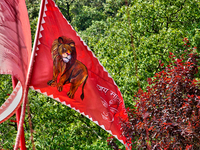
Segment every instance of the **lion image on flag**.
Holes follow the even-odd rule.
[[[75,45],[75,42],[71,39],[64,36],[62,36],[55,40],[54,40],[51,48],[51,52],[53,60],[53,77],[47,84],[53,87],[57,87],[57,88],[60,93],[63,89],[63,85],[71,83],[69,92],[67,92],[68,97],[72,99],[74,98],[74,95],[80,85],[83,83],[82,88],[82,93],[80,97],[83,101],[84,97],[84,87],[86,83],[88,76],[88,72],[86,66],[81,62],[76,59],[77,57]],[[57,81],[58,76],[60,76],[60,78],[58,82]]]

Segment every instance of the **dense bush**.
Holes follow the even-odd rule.
[[[182,55],[179,59],[172,53],[170,53],[169,57],[171,61],[170,65],[166,66],[161,72],[155,74],[154,78],[148,78],[148,85],[146,91],[140,90],[138,92],[135,96],[134,101],[136,101],[135,109],[127,109],[129,117],[129,121],[122,123],[124,130],[124,135],[132,139],[131,143],[132,147],[137,147],[137,149],[150,149],[157,150],[164,149],[168,150],[175,149],[200,149],[200,83],[197,77],[198,69],[198,60],[199,58],[197,54],[193,53],[196,48],[190,50],[186,50],[189,46],[186,38],[184,40],[186,49],[185,53],[190,52],[190,55]],[[164,68],[164,64],[162,63],[159,65]]]

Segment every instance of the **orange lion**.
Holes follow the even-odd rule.
[[[58,91],[61,92],[63,89],[63,85],[70,83],[71,83],[70,89],[68,93],[67,94],[69,98],[74,98],[74,95],[80,85],[83,83],[82,88],[82,93],[80,97],[83,101],[84,97],[84,87],[86,83],[88,76],[88,74],[86,66],[75,58],[77,57],[74,41],[64,36],[62,36],[55,40],[54,40],[51,48],[51,52],[53,60],[53,77],[47,84],[53,87],[57,86]],[[57,78],[60,73],[60,77],[59,82],[57,82]]]

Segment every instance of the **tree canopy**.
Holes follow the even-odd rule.
[[[192,47],[196,46],[196,52],[200,53],[200,12],[199,14],[200,2],[197,0],[148,0],[144,1],[140,0],[134,1],[124,0],[54,0],[63,14],[80,36],[90,48],[115,81],[119,88],[123,96],[126,107],[134,108],[134,103],[133,98],[139,87],[145,90],[148,85],[147,78],[153,77],[155,73],[160,71],[165,67],[162,64],[168,65],[170,63],[169,52],[173,52],[175,56],[179,56],[186,52],[181,48],[184,43],[183,38],[186,37],[188,38]],[[110,135],[94,123],[75,111],[61,104],[50,98],[31,90],[30,89],[28,98],[31,112],[31,117],[34,133],[34,138],[36,149],[110,149],[106,141]],[[15,122],[9,120],[15,120],[15,115],[12,118],[0,125],[0,148],[7,149],[12,149],[13,147],[17,131]],[[40,0],[26,0],[31,26],[32,42],[34,39],[37,23],[40,4]],[[2,104],[8,96],[7,94],[12,92],[12,82],[9,75],[0,75],[0,104]],[[31,150],[30,131],[28,121],[28,115],[26,116],[24,125],[25,129],[26,147]],[[126,148],[118,141],[119,148],[124,149]]]

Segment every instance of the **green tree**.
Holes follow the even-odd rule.
[[[106,142],[107,136],[110,135],[94,123],[77,112],[70,108],[52,99],[41,94],[39,94],[35,91],[30,90],[29,95],[31,115],[31,118],[33,126],[36,149],[94,149],[100,149],[100,147],[104,147],[105,149],[109,149]],[[31,141],[28,141],[29,148],[31,148]],[[27,134],[27,140],[30,135],[31,134]],[[26,126],[28,127],[28,122],[26,122]]]
[[[124,0],[68,0],[56,0],[56,3],[64,15],[87,44],[113,78],[120,89],[127,107],[133,107],[134,102],[132,100],[138,88],[138,80],[136,74],[138,75],[141,87],[145,90],[147,84],[146,79],[152,76],[163,68],[162,63],[169,64],[168,53],[172,52],[177,56],[185,52],[180,47],[185,43],[181,40],[186,36],[191,42],[190,44],[192,47],[197,46],[197,52],[200,53],[200,16],[199,12],[200,2],[197,0],[165,0],[131,1],[127,0],[128,7]],[[34,138],[37,149],[66,149],[66,147],[70,149],[110,149],[107,145],[106,140],[109,134],[103,130],[98,126],[83,116],[50,98],[44,96],[30,89],[29,96],[30,107],[34,132]],[[0,125],[0,140],[2,148],[7,149],[12,149],[16,135],[16,124],[9,120]],[[40,4],[41,0],[26,0],[30,20],[32,37],[33,42],[37,23]],[[11,80],[9,76],[1,76],[0,87],[0,91],[1,104],[4,102],[7,96],[6,94],[11,92],[12,88]],[[26,144],[29,149],[31,148],[30,133],[28,122],[28,116],[25,117],[25,132]],[[134,53],[131,44],[131,36],[132,34],[136,55],[134,59]],[[138,72],[134,69],[137,65]],[[125,148],[121,143],[120,148]],[[13,115],[13,120],[16,118]]]
[[[16,122],[11,122],[11,120],[15,120],[15,115],[9,119],[9,121],[4,122],[0,124],[0,148],[3,149],[12,149],[13,147],[13,143],[15,142],[15,138],[17,131],[17,126]],[[9,75],[0,75],[0,106],[2,105],[11,93],[12,91],[12,83],[11,76]]]
[[[153,76],[154,74],[162,69],[161,64],[163,63],[167,64],[169,60],[168,57],[168,53],[171,52],[178,56],[185,52],[180,48],[184,44],[182,40],[184,37],[188,37],[192,41],[191,46],[199,45],[199,15],[198,10],[200,3],[195,0],[190,1],[184,0],[174,1],[176,0],[164,1],[148,0],[150,1],[134,1],[130,3],[128,7],[123,5],[116,15],[113,17],[109,17],[104,21],[96,21],[88,28],[84,31],[79,32],[81,36],[87,43],[114,79],[122,92],[127,106],[133,105],[132,104],[131,100],[138,88],[135,67],[137,65],[140,83],[142,88],[146,88],[146,79]],[[131,46],[131,34],[133,36],[137,60],[135,61],[133,50]]]

